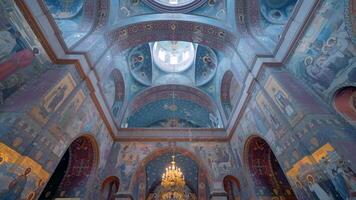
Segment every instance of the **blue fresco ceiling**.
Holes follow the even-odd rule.
[[[236,13],[234,9],[228,8],[226,0],[217,1],[207,0],[183,0],[177,1],[155,0],[133,1],[129,0],[111,1],[94,0],[90,1],[69,1],[45,0],[45,4],[60,32],[68,48],[73,48],[80,52],[88,51],[88,59],[95,67],[106,102],[118,127],[161,127],[168,126],[191,127],[224,127],[228,122],[232,111],[239,100],[248,69],[242,59],[246,57],[253,58],[251,50],[246,50],[241,57],[236,55],[245,49],[243,45],[237,52],[219,48],[224,45],[219,39],[225,40],[233,44],[237,38],[232,37],[226,30],[231,28],[233,32],[237,25],[234,18],[227,18],[228,14]],[[251,23],[252,31],[257,34],[257,40],[261,40],[263,45],[276,44],[298,0],[271,0],[265,1],[255,0],[247,3],[260,4],[260,7],[254,7],[247,13],[258,18],[248,17],[246,23]],[[145,104],[146,107],[131,110],[132,104],[140,93],[164,85],[181,85],[195,89],[207,95],[214,105],[214,109],[208,109],[204,106],[197,106],[195,101],[184,99],[176,99],[181,105],[174,105],[182,109],[172,113],[166,111],[163,107],[172,98],[168,96]],[[181,21],[189,21],[191,16],[195,21],[208,26],[184,25],[193,31],[193,39],[185,38],[178,40],[171,40],[188,34],[184,32],[180,34],[173,33],[166,41],[161,37],[155,41],[156,35],[139,35],[147,31],[152,31],[167,26],[163,21],[170,15],[182,16]],[[160,55],[169,59],[168,65],[154,59]],[[230,80],[224,82],[224,73],[232,68]],[[153,22],[157,20],[157,24],[137,24],[142,21],[146,21],[152,17]],[[168,30],[174,32],[179,24],[168,24]],[[208,38],[204,38],[204,34],[210,34],[219,40],[212,42]],[[168,52],[179,51],[179,47],[183,49],[180,55]],[[219,30],[209,25],[213,25],[226,28]],[[191,111],[194,106],[196,112],[185,113],[187,109]],[[129,28],[119,29],[129,24],[133,25]],[[177,8],[180,12],[169,10],[170,8]],[[115,75],[107,76],[115,69]],[[126,40],[119,45],[117,40]],[[184,65],[184,69],[176,70]],[[165,52],[161,49],[171,49]],[[193,58],[185,60],[186,56]],[[241,40],[241,44],[248,44]],[[179,58],[185,62],[178,62]],[[207,45],[201,41],[206,40]]]
[[[120,0],[122,1],[117,1],[111,2],[120,7],[117,16],[113,17],[115,21],[135,16],[139,16],[164,12],[185,13],[203,16],[218,20],[222,20],[222,21],[226,20],[227,4],[226,0],[213,1],[209,0],[209,1],[205,0],[185,1],[179,6],[172,6],[167,3],[163,0],[146,0],[142,1]]]
[[[67,45],[68,46],[72,46],[82,38],[88,33],[91,27],[90,22],[86,20],[88,11],[92,10],[93,2],[86,2],[83,0],[71,0],[67,1],[55,0],[45,0],[45,3],[49,11],[53,17],[58,27],[62,34],[62,36]]]
[[[113,59],[110,61],[105,61],[109,65],[98,70],[98,74],[104,78],[102,86],[106,99],[119,126],[123,128],[144,127],[152,127],[156,128],[160,127],[201,128],[214,128],[223,127],[221,116],[220,103],[220,81],[223,75],[219,70],[224,71],[231,67],[231,63],[226,63],[225,54],[205,46],[187,42],[173,41],[165,41],[162,43],[148,43],[131,48],[119,53],[113,48],[105,59]],[[167,85],[179,85],[183,86],[189,90],[194,90],[206,96],[210,103],[202,104],[199,102],[201,98],[194,99],[196,95],[188,92],[181,98],[179,96],[172,97],[174,92],[180,92],[171,88],[167,89],[165,94],[152,102],[141,95],[147,93],[159,96],[153,92],[154,88]],[[146,102],[138,108],[132,109],[135,103],[141,101]],[[166,59],[164,66],[160,66],[160,61],[154,60],[155,55],[157,59]],[[111,70],[115,71],[116,76],[106,76]],[[163,44],[160,47],[155,49],[155,44]],[[184,66],[180,63],[180,59],[188,65]],[[191,57],[192,61],[183,60]],[[241,73],[241,77],[245,76]],[[172,107],[176,108],[172,111]]]

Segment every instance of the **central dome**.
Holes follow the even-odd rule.
[[[195,53],[194,45],[190,42],[176,41],[160,41],[154,43],[153,48],[153,58],[156,65],[162,70],[169,73],[173,73],[182,72],[186,70],[191,67],[194,61]]]
[[[172,6],[170,7],[175,6],[184,6],[189,4],[195,1],[196,0],[154,0],[158,3],[163,4],[161,5]]]

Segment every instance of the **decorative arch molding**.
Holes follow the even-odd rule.
[[[267,141],[261,137],[256,135],[251,135],[245,142],[243,155],[244,157],[244,166],[246,170],[250,175],[251,178],[254,185],[255,191],[263,191],[257,194],[259,198],[271,198],[273,199],[277,197],[282,196],[286,199],[291,200],[295,200],[297,199],[288,180],[273,151]]]
[[[356,87],[350,86],[349,87],[345,87],[340,89],[335,93],[333,103],[335,108],[339,113],[340,114],[348,120],[355,122],[356,122]]]
[[[220,98],[221,102],[224,112],[226,118],[229,119],[230,116],[237,102],[237,100],[235,96],[239,93],[240,88],[239,84],[231,70],[227,70],[224,74],[222,78],[221,85],[220,94]]]
[[[195,161],[199,168],[199,172],[201,177],[206,177],[208,184],[209,188],[213,188],[213,179],[212,174],[209,170],[209,169],[200,158],[190,151],[184,148],[178,147],[165,147],[159,149],[155,151],[150,154],[137,165],[138,166],[139,166],[136,171],[132,177],[130,182],[129,191],[133,191],[133,189],[136,184],[140,179],[139,178],[145,170],[146,165],[152,160],[153,160],[159,156],[162,155],[173,152],[179,153]]]
[[[96,174],[96,171],[98,168],[100,161],[100,150],[99,145],[96,138],[95,138],[94,134],[93,134],[89,132],[82,132],[81,134],[73,138],[69,144],[67,148],[68,149],[73,142],[80,138],[84,138],[88,140],[92,145],[94,153],[94,166],[96,166],[94,173],[95,172]]]
[[[232,200],[241,199],[241,186],[239,180],[235,177],[231,175],[228,175],[224,177],[223,182],[224,189],[227,194],[228,200]]]
[[[181,13],[187,13],[194,10],[202,5],[208,1],[206,0],[193,0],[192,2],[179,6],[171,6],[160,3],[158,1],[154,0],[143,0],[145,3],[154,9],[160,12],[164,12]]]
[[[205,108],[212,113],[216,113],[217,109],[218,109],[212,98],[205,93],[198,89],[192,87],[180,85],[162,85],[160,86],[152,87],[145,90],[140,93],[134,98],[132,102],[129,106],[127,110],[127,114],[135,112],[147,104],[161,99],[168,98],[172,98],[172,91],[174,91],[174,94],[177,99],[183,99],[195,102]]]
[[[171,20],[155,20],[135,23],[113,29],[107,33],[106,38],[108,46],[117,45],[120,50],[131,48],[138,45],[156,41],[170,40],[191,42],[228,52],[235,49],[238,40],[234,34],[227,30],[220,28],[219,27],[198,22]]]
[[[199,89],[187,86],[171,84],[173,85],[163,85],[152,87],[142,91],[131,101],[126,110],[125,115],[125,121],[122,123],[127,123],[127,126],[131,128],[154,127],[158,126],[169,127],[179,127],[183,126],[205,128],[218,128],[221,124],[221,116],[219,108],[210,96],[203,92]],[[158,109],[162,111],[159,115],[157,114],[151,116],[147,113],[147,109],[149,110],[153,109],[157,110]],[[173,95],[175,100],[173,103]]]
[[[125,84],[124,79],[122,74],[118,69],[114,69],[111,73],[111,77],[113,78],[114,82],[115,86],[114,84],[115,91],[114,102],[111,109],[112,110],[113,114],[116,118],[119,118],[125,99],[126,95],[125,88]]]
[[[99,147],[93,135],[87,134],[83,134],[73,139],[61,159],[58,166],[62,166],[59,168],[57,167],[51,177],[42,193],[40,198],[55,197],[85,197],[87,194],[87,190],[91,185],[95,178],[95,175],[97,172],[99,160]],[[63,175],[63,169],[65,172]]]
[[[100,192],[102,200],[113,200],[114,198],[114,194],[118,192],[119,191],[120,181],[118,177],[114,176],[110,176],[106,178],[105,178],[101,185],[100,190]]]
[[[345,0],[345,20],[346,28],[353,42],[356,43],[356,19],[355,21],[356,13],[356,2],[353,0]]]

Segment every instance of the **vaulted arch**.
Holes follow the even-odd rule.
[[[126,118],[128,127],[173,127],[197,127],[201,128],[206,127],[217,127],[221,126],[220,113],[217,106],[207,94],[196,88],[180,85],[163,85],[161,86],[152,87],[143,91],[136,96],[129,105],[126,112]]]
[[[297,199],[276,157],[268,143],[262,138],[257,136],[251,136],[246,142],[244,148],[244,158],[245,164],[254,185],[253,186],[256,192],[256,196],[260,198],[272,199],[277,198],[281,198],[289,200],[295,200]]]
[[[351,121],[356,121],[356,87],[346,87],[339,89],[336,93],[334,97],[334,105],[336,109],[342,116]]]
[[[233,109],[237,103],[237,99],[239,94],[240,86],[233,73],[230,69],[224,73],[221,84],[220,94],[220,98],[221,102],[226,118],[229,118],[233,110]]]
[[[88,135],[84,135],[79,137],[72,142],[63,156],[54,172],[48,182],[40,197],[40,199],[66,198],[70,198],[79,197],[84,198],[87,193],[87,189],[91,182],[96,172],[98,164],[99,156],[98,150],[98,146],[93,136]]]

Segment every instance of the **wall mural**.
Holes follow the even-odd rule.
[[[287,173],[296,188],[297,194],[300,199],[347,199],[356,197],[356,175],[349,162],[339,155],[335,150],[333,146],[327,143],[315,151],[311,154],[304,157],[294,164],[292,168]]]
[[[31,115],[36,119],[43,124],[47,123],[49,119],[49,115],[55,112],[61,106],[64,101],[74,89],[76,86],[76,84],[73,78],[69,73],[68,75],[57,84],[44,98],[42,105],[38,107],[34,107],[31,112]]]
[[[88,89],[82,84],[78,74],[73,66],[58,66],[51,64],[41,45],[35,36],[14,2],[5,0],[0,2],[0,113],[0,199],[37,199],[67,148],[73,139],[84,133],[91,134],[96,137],[100,147],[98,152],[103,159],[98,163],[99,171],[103,170],[106,164],[105,160],[111,148],[112,140],[97,110],[89,96]],[[60,14],[66,15],[77,15],[73,12]],[[73,1],[74,5],[81,2]],[[87,178],[93,179],[94,174]]]
[[[44,52],[39,43],[32,32],[28,27],[27,23],[20,13],[17,11],[13,1],[4,0],[0,4],[0,48],[0,104],[1,104],[27,83],[33,83],[36,77],[37,78],[48,69],[49,63],[47,56]]]
[[[350,85],[356,81],[355,57],[356,53],[355,44],[351,42],[350,36],[347,31],[347,26],[351,25],[345,23],[345,1],[330,0],[324,3],[306,31],[292,57],[291,57],[286,65],[288,69],[300,79],[311,86],[313,90],[323,98],[327,100],[334,95],[333,93],[341,86]]]
[[[154,10],[143,2],[143,1],[138,0],[140,1],[122,0],[124,1],[115,2],[115,4],[117,3],[120,9],[120,11],[116,17],[116,19],[114,23],[123,18],[128,18],[128,17],[144,15],[157,13],[158,12]],[[222,20],[226,20],[227,6],[226,0],[214,1],[216,0],[209,0],[204,4],[200,7],[188,13],[190,14],[203,16],[215,19]]]
[[[42,189],[44,184],[48,179],[50,175],[41,165],[29,157],[22,155],[12,148],[4,143],[0,143],[0,179],[2,184],[0,184],[0,199],[35,199],[39,197],[39,193]]]
[[[118,143],[115,143],[109,157],[110,163],[106,167],[106,171],[118,176],[120,180],[120,191],[132,191],[136,190],[139,191],[139,189],[134,187],[139,185],[138,182],[142,174],[137,171],[142,167],[141,163],[149,155],[153,160],[161,155],[160,150],[170,148],[173,152],[176,147],[176,152],[179,152],[184,155],[191,154],[201,159],[200,165],[207,166],[205,175],[203,174],[204,179],[200,179],[204,182],[207,180],[221,182],[226,175],[235,174],[236,170],[235,160],[228,144],[224,143],[217,143],[213,142],[209,143],[195,143],[181,142],[177,143],[169,142],[122,142]],[[204,189],[204,192],[197,192],[201,195],[205,194],[207,188],[209,184],[198,184],[197,188]],[[147,180],[153,181],[155,178],[147,176]],[[195,183],[198,180],[194,180]]]
[[[288,199],[290,200],[297,199],[294,194],[292,189],[282,169],[279,164],[277,159],[269,146],[262,138],[257,137],[253,137],[248,140],[245,147],[244,156],[245,164],[247,167],[254,185],[253,187],[256,192],[256,196],[263,199],[269,199],[267,198],[276,199]]]

